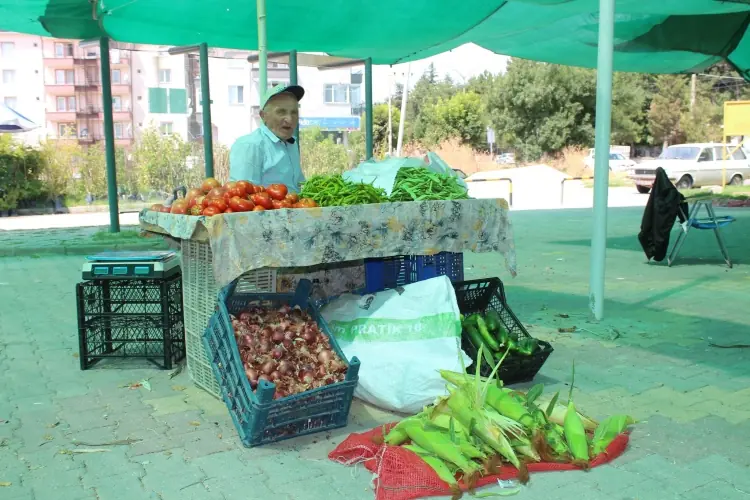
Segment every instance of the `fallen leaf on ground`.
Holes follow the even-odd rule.
[[[145,379],[141,381],[140,382],[141,386],[145,388],[146,390],[151,391],[151,386],[150,382],[146,379]]]
[[[558,317],[567,319],[568,317],[569,319],[569,315],[567,314],[560,313],[559,315],[558,313]]]
[[[561,333],[572,333],[577,331],[577,327],[573,326],[574,327],[564,328],[558,328],[558,332]]]
[[[8,487],[12,485],[12,483],[10,482],[0,482],[0,487]]]
[[[77,454],[99,453],[108,452],[112,450],[100,448],[98,449],[76,449],[72,450],[64,449],[60,450],[59,453],[68,455]]]
[[[196,427],[201,425],[201,423],[197,421],[191,421],[188,423],[192,426],[196,426]]]
[[[56,422],[52,424],[49,424],[45,427],[49,428],[52,428],[57,427],[60,423],[61,422]]]
[[[55,438],[54,437],[48,434],[44,436],[43,435],[43,439],[47,441],[51,441]]]
[[[187,388],[185,386],[175,385],[170,388],[175,391],[183,391]]]
[[[77,353],[73,353],[73,357],[75,358],[79,358],[79,354]]]

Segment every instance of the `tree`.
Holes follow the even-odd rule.
[[[425,137],[425,144],[433,146],[452,138],[458,138],[462,144],[466,144],[474,148],[478,148],[484,144],[485,138],[486,125],[482,115],[481,97],[476,92],[463,92],[458,93],[447,99],[441,98],[434,104],[425,109],[425,123],[428,127]]]
[[[415,84],[409,93],[407,101],[407,117],[410,121],[411,127],[405,130],[405,136],[408,131],[410,136],[406,139],[411,139],[419,141],[427,138],[430,118],[426,116],[425,112],[429,106],[433,105],[440,99],[448,99],[454,95],[458,90],[450,78],[446,78],[440,81],[434,64],[430,64],[424,73]]]
[[[349,168],[350,162],[346,149],[343,145],[336,144],[318,128],[311,127],[300,130],[301,158],[301,165],[304,175],[309,178],[310,176],[320,174],[336,174],[341,173]]]
[[[148,128],[142,134],[133,155],[139,174],[139,186],[142,191],[153,190],[165,192],[169,192],[180,186],[198,186],[203,176],[203,169],[198,166],[202,158],[197,159],[194,155],[190,144],[186,143],[180,136],[173,134],[164,136],[156,128]]]
[[[38,179],[43,167],[43,159],[38,150],[13,141],[9,136],[0,134],[0,210],[12,210],[18,207],[19,203],[24,200],[35,200],[43,194],[43,185]]]
[[[646,130],[647,124],[645,106],[647,99],[647,92],[642,75],[631,73],[615,73],[613,82],[611,140],[613,144],[622,144],[629,145],[639,143],[647,138]]]
[[[64,141],[52,140],[48,139],[40,143],[40,153],[44,160],[42,170],[40,174],[40,179],[44,184],[47,197],[52,200],[62,196],[73,194],[73,165],[77,162],[81,155],[81,148],[77,143]]]
[[[388,150],[388,103],[382,103],[373,106],[373,137],[374,149],[384,155]],[[395,149],[397,142],[398,133],[400,122],[400,110],[396,107],[392,105],[392,143]]]
[[[593,116],[595,105],[595,79],[593,71],[589,70],[516,59],[512,59],[508,65],[507,73],[501,78],[497,79],[487,100],[487,107],[499,147],[513,147],[521,158],[535,160],[545,153],[554,154],[569,145],[591,145],[594,137]]]
[[[684,135],[680,125],[683,113],[688,109],[689,101],[688,79],[683,75],[660,75],[655,79],[656,92],[652,99],[649,111],[649,130],[654,141],[662,143],[665,148],[669,143],[681,141]]]

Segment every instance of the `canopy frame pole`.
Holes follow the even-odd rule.
[[[292,49],[289,53],[289,65],[290,81],[290,85],[298,85],[298,66],[297,51]],[[295,129],[294,134],[295,142],[299,145],[299,124]]]
[[[214,165],[212,127],[210,90],[208,48],[207,43],[201,43],[199,50],[200,74],[202,117],[204,154],[205,162],[205,173],[206,177],[214,177]]]
[[[400,158],[402,151],[403,139],[404,133],[409,86],[410,73],[411,63],[409,62],[407,66],[407,72],[402,93],[402,97],[398,135],[396,156]]]
[[[373,101],[372,78],[372,58],[367,58],[365,61],[365,103],[366,137],[366,160],[373,159]]]
[[[599,19],[596,106],[595,133],[594,203],[593,210],[593,225],[590,264],[590,307],[595,320],[602,320],[604,313],[604,287],[606,260],[608,196],[609,178],[609,161],[611,122],[613,67],[613,52],[615,0],[599,0]]]
[[[116,162],[112,96],[109,40],[106,36],[99,39],[101,71],[101,80],[102,86],[105,150],[106,166],[107,186],[110,220],[110,233],[120,233]]]
[[[265,0],[257,0],[256,4],[257,8],[257,27],[258,31],[259,65],[259,104],[262,105],[263,100],[268,90],[267,78],[268,60],[267,35],[266,28],[266,4]]]

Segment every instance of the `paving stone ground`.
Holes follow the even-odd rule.
[[[533,335],[550,340],[556,349],[537,378],[550,391],[567,390],[573,360],[576,364],[576,401],[584,411],[596,417],[625,411],[640,419],[626,453],[610,465],[587,472],[538,473],[516,498],[574,500],[750,500],[750,350],[713,348],[709,344],[750,344],[750,320],[746,312],[750,279],[750,211],[721,209],[739,218],[724,234],[736,265],[730,270],[724,267],[711,234],[691,233],[678,266],[647,265],[635,238],[640,224],[641,209],[610,209],[605,320],[598,323],[588,321],[588,242],[591,224],[590,210],[514,212],[519,275],[511,280],[495,255],[467,255],[467,277],[501,276],[511,305]],[[371,476],[362,467],[350,468],[327,461],[326,454],[348,435],[396,418],[355,401],[348,428],[253,449],[242,447],[224,405],[193,385],[185,372],[170,380],[168,374],[139,363],[117,363],[81,372],[79,368],[74,284],[80,279],[81,256],[0,257],[0,500],[154,499],[297,500],[372,499]],[[72,454],[72,450],[93,449],[92,445],[128,439],[133,444],[107,446],[105,452]],[[141,379],[149,379],[151,390],[126,388]],[[560,333],[558,329],[576,326],[576,333]]]

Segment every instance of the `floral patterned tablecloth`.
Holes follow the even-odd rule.
[[[507,202],[502,199],[408,202],[229,214],[211,217],[190,217],[143,210],[139,217],[145,230],[157,226],[164,233],[180,239],[189,239],[198,233],[207,233],[213,256],[214,278],[218,286],[224,286],[246,272],[266,267],[279,268],[301,267],[378,257],[402,255],[431,255],[442,251],[459,252],[495,252],[503,255],[506,267],[513,277],[516,273],[516,259],[512,229]]]

